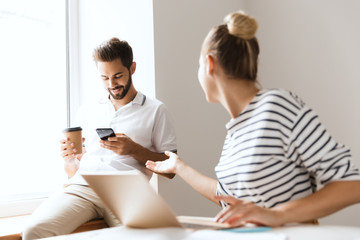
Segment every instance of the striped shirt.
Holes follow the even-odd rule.
[[[215,169],[218,180],[217,195],[229,195],[252,202],[260,206],[270,208],[282,203],[302,198],[311,194],[320,187],[332,181],[345,180],[360,180],[359,171],[352,162],[349,148],[337,142],[330,136],[314,111],[309,108],[294,94],[285,90],[277,89],[260,91],[251,102],[237,118],[233,119],[226,125],[227,133],[220,160]]]

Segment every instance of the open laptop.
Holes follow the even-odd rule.
[[[93,173],[81,174],[93,190],[97,193],[104,203],[123,224],[128,227],[139,228],[181,227],[200,229],[214,229],[229,228],[229,224],[219,223],[215,222],[213,218],[208,218],[185,216],[176,217],[165,201],[156,193],[149,183],[146,177],[137,171],[128,171],[124,172],[113,172]]]

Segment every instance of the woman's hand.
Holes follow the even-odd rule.
[[[182,163],[182,162],[178,155],[174,153],[166,151],[165,154],[170,157],[166,160],[162,161],[156,161],[156,162],[149,160],[145,164],[147,168],[156,173],[161,174],[167,174],[169,173],[176,174],[177,168],[180,163]]]
[[[217,214],[215,218],[217,222],[228,223],[233,227],[243,226],[246,223],[252,223],[257,225],[268,226],[278,226],[282,225],[279,214],[275,211],[271,209],[260,207],[256,205],[251,202],[244,201],[230,196],[216,196],[216,200],[227,202],[229,205]]]
[[[156,173],[161,175],[166,174],[176,174],[180,177],[193,188],[202,195],[217,204],[219,203],[214,197],[216,196],[217,180],[213,179],[202,174],[197,171],[189,166],[184,162],[180,158],[176,153],[170,152],[164,152],[169,158],[163,161],[152,161],[148,160],[145,164],[147,168]]]

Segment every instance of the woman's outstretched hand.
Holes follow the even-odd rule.
[[[147,168],[154,172],[158,174],[176,174],[177,166],[181,160],[177,154],[170,152],[165,152],[166,155],[170,157],[166,160],[162,161],[156,161],[156,162],[149,160],[145,164]]]

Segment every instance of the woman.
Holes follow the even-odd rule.
[[[217,222],[226,222],[233,226],[239,226],[245,223],[253,223],[261,225],[278,226],[292,222],[307,222],[330,214],[352,204],[360,202],[360,179],[359,172],[352,162],[350,152],[348,148],[332,139],[314,112],[303,103],[295,94],[282,89],[260,90],[257,81],[257,67],[259,48],[256,36],[257,24],[255,19],[240,12],[227,15],[225,22],[211,30],[205,39],[200,54],[198,78],[209,102],[220,103],[229,112],[231,119],[227,126],[227,134],[220,160],[215,169],[217,180],[206,177],[186,164],[175,153],[167,153],[169,159],[163,162],[148,161],[146,165],[150,170],[160,173],[176,173],[200,193],[212,201],[223,206],[223,210],[216,216]]]

